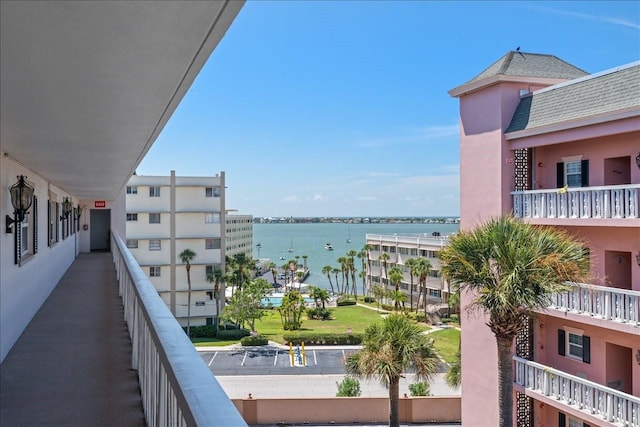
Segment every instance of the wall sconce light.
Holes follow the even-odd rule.
[[[26,182],[26,176],[21,175],[17,177],[19,181],[8,189],[11,196],[11,202],[14,209],[14,218],[6,214],[6,233],[11,233],[11,225],[14,223],[19,223],[23,222],[26,215],[33,202],[34,188]]]
[[[636,256],[636,258],[638,266],[640,266],[640,250]]]
[[[640,152],[639,152],[635,159],[636,160],[636,164],[639,169],[640,169]]]
[[[82,207],[78,204],[78,205],[76,209],[75,218],[77,222],[80,218],[82,214]]]
[[[67,220],[72,210],[72,203],[67,196],[62,203],[62,215],[60,216],[60,220]]]

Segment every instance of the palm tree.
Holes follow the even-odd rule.
[[[358,252],[352,249],[347,252],[348,262],[348,267],[351,278],[352,288],[352,294],[357,302],[357,292],[356,273],[357,269],[355,267],[355,257],[357,256]]]
[[[384,277],[383,282],[386,290],[388,282],[387,277],[387,262],[390,258],[389,254],[385,252],[382,252],[379,256],[378,258],[381,263],[381,267],[383,268],[384,272]]]
[[[367,265],[369,260],[368,257],[368,251],[373,247],[366,243],[365,246],[357,253],[357,257],[361,259],[361,271],[359,275],[362,279],[362,292],[363,296],[368,295],[367,290],[366,282],[367,274],[370,270],[367,269]]]
[[[334,275],[336,283],[336,287],[338,291],[338,294],[341,294],[339,281],[338,278],[338,274],[340,274],[342,269],[334,268],[333,267],[332,272]]]
[[[277,279],[277,266],[274,262],[270,262],[270,263],[268,266],[268,267],[272,274],[274,286],[275,284],[276,288],[278,284]]]
[[[331,289],[332,295],[334,292],[335,294],[334,289],[331,279],[332,268],[330,265],[326,265],[321,269],[322,273],[326,275],[329,281],[329,282]]]
[[[405,312],[405,304],[407,300],[407,295],[401,290],[395,289],[387,292],[387,297],[394,302],[394,311],[397,313],[402,305],[402,311]]]
[[[339,289],[339,294],[344,294],[348,286],[347,262],[347,257],[340,257],[336,259],[339,264],[340,264],[340,268],[342,280],[342,285]],[[345,278],[346,276],[346,280],[345,282]]]
[[[187,334],[190,338],[190,320],[191,298],[191,288],[190,271],[191,267],[190,263],[192,259],[196,256],[195,252],[189,249],[185,249],[179,254],[180,260],[181,258],[182,263],[186,264],[187,279],[188,285],[188,292],[187,315]]]
[[[399,403],[399,381],[405,370],[410,369],[415,373],[416,381],[423,381],[428,382],[435,373],[438,365],[438,358],[432,342],[426,335],[422,334],[419,327],[405,316],[394,313],[385,318],[382,322],[371,324],[366,328],[363,339],[363,349],[347,358],[345,366],[347,374],[360,378],[377,378],[383,386],[389,390],[389,402],[390,408],[389,427],[399,427],[398,407]]]
[[[303,261],[303,266],[306,272],[307,268],[307,265],[308,255],[302,255]]]
[[[524,325],[524,321],[534,316],[536,311],[544,309],[549,305],[551,295],[566,289],[565,282],[583,280],[588,272],[588,260],[582,243],[577,241],[561,230],[533,226],[510,217],[492,218],[474,230],[459,233],[450,240],[449,245],[440,252],[441,270],[450,283],[464,291],[471,291],[472,300],[467,308],[485,313],[488,317],[487,325],[496,337],[498,358],[499,405],[500,427],[513,425],[513,373],[512,348],[514,339]]]
[[[425,258],[418,258],[414,267],[416,275],[418,276],[419,282],[418,305],[420,304],[420,299],[422,296],[422,299],[425,315],[427,310],[427,302],[426,281],[432,267],[431,263]]]
[[[415,273],[415,267],[417,264],[417,259],[415,258],[411,258],[407,260],[406,260],[404,264],[405,266],[409,268],[410,278],[410,310],[413,310],[413,281]]]
[[[405,294],[401,291],[399,286],[403,278],[402,270],[399,267],[395,266],[390,269],[389,274],[389,280],[394,287],[394,291],[390,292],[390,296],[394,302],[395,311],[398,311],[400,303],[401,302],[398,294],[400,293]],[[406,301],[406,297],[405,295],[404,301]]]
[[[461,384],[461,354],[460,341],[458,350],[455,355],[455,360],[450,364],[449,369],[445,375],[445,380],[448,385],[454,388],[458,388]]]
[[[214,283],[214,298],[216,306],[216,333],[219,329],[220,309],[219,300],[220,302],[220,286],[224,280],[224,276],[221,270],[216,268],[206,276],[209,283]]]

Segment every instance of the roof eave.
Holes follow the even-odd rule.
[[[467,83],[448,91],[449,95],[453,97],[460,97],[490,86],[501,83],[511,83],[509,82],[550,86],[567,81],[569,79],[547,78],[505,75],[496,75],[480,80]]]

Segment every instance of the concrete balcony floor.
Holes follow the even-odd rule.
[[[145,422],[136,372],[131,370],[131,343],[124,320],[121,300],[119,296],[115,270],[110,253],[91,253],[78,256],[0,366],[0,426],[145,426]]]

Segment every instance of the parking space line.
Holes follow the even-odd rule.
[[[208,364],[209,368],[210,367],[213,361],[218,353],[219,352],[215,352],[211,359],[210,360]]]
[[[275,355],[274,361],[274,365],[275,367],[277,363],[278,353],[279,350],[276,350]]]
[[[316,352],[317,351],[313,350],[314,361],[314,365],[317,365],[317,361]]]
[[[248,352],[246,350],[245,353],[241,363],[241,366],[244,366],[245,362]]]

